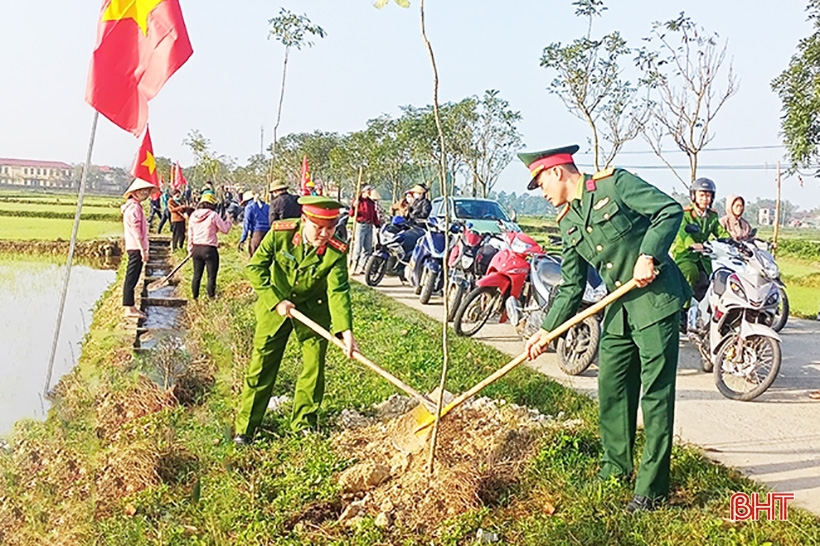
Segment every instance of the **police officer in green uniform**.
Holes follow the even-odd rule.
[[[681,222],[682,208],[677,202],[653,186],[625,170],[610,168],[590,176],[578,172],[572,157],[580,147],[567,147],[518,155],[531,171],[530,190],[540,187],[544,197],[560,210],[558,221],[563,243],[562,284],[542,324],[543,329],[526,342],[531,360],[545,351],[538,343],[546,333],[573,316],[580,304],[590,266],[598,270],[611,292],[634,277],[639,286],[608,307],[604,316],[599,359],[598,394],[600,409],[600,430],[604,451],[600,476],[631,479],[638,404],[641,391],[646,441],[635,485],[635,493],[627,508],[630,512],[655,509],[668,495],[673,429],[676,369],[678,357],[678,322],[680,310],[689,293],[685,280],[668,253]]]
[[[249,444],[265,413],[290,333],[294,330],[302,349],[303,366],[295,387],[291,427],[295,433],[317,427],[317,413],[324,394],[325,359],[328,342],[299,322],[288,318],[291,309],[295,308],[336,335],[341,335],[349,359],[358,348],[352,333],[352,317],[345,243],[334,237],[335,227],[342,204],[323,196],[309,196],[298,199],[303,211],[300,218],[275,222],[246,267],[249,279],[258,297],[256,308],[257,322],[253,342],[253,353],[247,370],[238,413],[236,417],[234,442],[241,446]]]
[[[714,182],[707,178],[697,178],[690,188],[690,197],[692,204],[684,208],[684,216],[676,238],[671,249],[674,259],[690,286],[694,289],[702,273],[708,277],[712,272],[711,258],[703,253],[703,243],[712,238],[730,238],[729,233],[721,226],[717,212],[711,208],[714,201],[716,190]],[[689,226],[693,225],[697,226],[696,230]]]

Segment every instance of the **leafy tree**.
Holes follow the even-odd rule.
[[[544,49],[541,60],[541,66],[558,74],[547,89],[559,97],[571,112],[589,125],[591,132],[591,146],[596,170],[609,165],[625,143],[639,136],[646,117],[646,109],[635,108],[637,88],[621,77],[620,59],[632,53],[625,40],[617,30],[598,39],[592,39],[593,20],[607,10],[602,0],[576,0],[572,5],[576,6],[575,15],[587,19],[587,33],[569,44],[554,42]],[[611,143],[608,150],[603,150],[601,140]]]
[[[216,155],[210,148],[211,142],[197,129],[190,131],[182,143],[191,149],[195,159],[195,165],[192,173],[186,173],[186,177],[191,184],[201,184],[208,180],[212,181],[216,184],[220,180],[232,182],[230,174],[235,169],[235,160],[223,155]]]
[[[782,103],[781,132],[791,166],[791,171],[812,166],[819,160],[818,145],[820,141],[820,0],[809,0],[807,8],[808,18],[813,24],[813,34],[798,41],[797,51],[792,57],[786,69],[771,82],[772,89],[777,93]]]
[[[650,44],[637,53],[636,62],[644,74],[642,82],[650,87],[653,97],[650,101],[650,121],[646,124],[643,135],[657,156],[670,168],[681,183],[687,188],[697,178],[698,155],[716,135],[710,131],[712,122],[726,101],[737,92],[738,88],[730,61],[727,72],[725,89],[717,90],[717,82],[726,59],[727,41],[720,45],[717,33],[709,33],[681,12],[677,18],[664,22],[655,22],[649,37],[644,39]],[[676,147],[687,155],[690,168],[688,183],[683,179],[665,158],[662,145],[667,138],[672,140]]]
[[[466,164],[472,176],[472,196],[485,197],[489,195],[503,170],[514,158],[515,151],[522,146],[522,135],[518,132],[517,124],[521,119],[520,112],[511,110],[508,102],[500,97],[498,90],[486,90],[481,100],[475,102],[476,109],[471,123],[470,146],[465,150]]]
[[[296,15],[285,8],[281,8],[278,16],[273,18],[268,21],[271,28],[268,35],[268,39],[274,38],[282,44],[285,48],[282,77],[276,120],[273,130],[273,142],[272,146],[273,152],[271,159],[271,175],[274,167],[276,153],[277,132],[280,124],[285,87],[288,60],[291,47],[300,50],[304,47],[311,47],[315,44],[309,38],[315,36],[323,39],[326,35],[324,29],[317,25],[312,24],[306,15]]]

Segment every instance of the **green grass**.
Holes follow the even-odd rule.
[[[78,194],[77,192],[50,193],[43,193],[31,191],[9,190],[0,190],[0,204],[5,204],[15,202],[42,204],[71,205],[76,205]],[[108,207],[112,206],[115,207],[122,204],[122,198],[117,196],[105,196],[93,195],[86,193],[84,197],[84,205]]]
[[[67,213],[74,214],[76,210],[76,203],[59,204],[48,202],[41,203],[29,202],[24,203],[14,202],[4,202],[0,201],[0,210],[14,212],[20,211],[31,212],[48,212]],[[108,214],[118,218],[122,216],[118,206],[90,205],[84,202],[82,212],[85,213]]]
[[[216,380],[195,405],[160,411],[123,426],[135,440],[108,444],[99,435],[94,403],[103,391],[132,386],[137,371],[153,373],[155,364],[150,358],[125,364],[121,357],[131,341],[119,326],[119,285],[114,285],[97,309],[78,369],[61,383],[65,393],[44,424],[28,423],[18,427],[15,440],[29,446],[37,442],[48,444],[58,453],[51,467],[40,459],[18,459],[0,450],[0,534],[6,521],[25,521],[14,536],[24,536],[28,543],[48,542],[53,535],[73,544],[128,545],[242,544],[472,544],[478,528],[499,532],[504,544],[540,545],[547,544],[621,545],[692,544],[796,545],[820,543],[820,521],[803,511],[791,509],[788,522],[727,523],[731,492],[763,490],[733,471],[711,463],[695,448],[675,446],[672,464],[673,506],[648,515],[628,516],[622,508],[632,494],[629,485],[594,480],[601,457],[595,402],[524,367],[516,370],[482,394],[583,420],[579,428],[545,433],[535,458],[520,472],[519,481],[501,490],[493,504],[450,520],[440,530],[379,530],[369,519],[353,530],[330,524],[313,534],[287,530],[284,522],[310,505],[340,500],[333,474],[347,467],[355,455],[335,453],[329,442],[333,418],[346,408],[366,409],[395,391],[386,383],[333,349],[329,350],[326,397],[320,414],[321,434],[303,438],[287,434],[287,416],[267,414],[261,439],[252,449],[235,450],[228,437],[254,328],[253,297],[242,274],[246,258],[234,251],[238,230],[233,230],[222,249],[217,300],[189,304],[185,312],[189,329],[185,344],[190,356],[211,362]],[[352,289],[357,337],[364,353],[423,392],[437,384],[441,357],[440,327],[429,318],[358,284]],[[155,486],[118,498],[112,510],[95,515],[93,477],[100,472],[106,457],[135,447],[145,443],[164,455],[160,480]],[[449,390],[460,393],[509,359],[497,351],[469,339],[452,337]],[[291,393],[299,370],[298,346],[290,342],[274,394]],[[50,468],[75,453],[87,470],[65,489]],[[183,270],[182,294],[189,293],[190,268]],[[548,503],[556,508],[553,515],[544,510]]]
[[[0,239],[17,241],[30,240],[54,240],[58,239],[69,240],[72,234],[73,220],[67,219],[33,218],[20,218],[4,216],[0,216]],[[121,221],[107,221],[81,220],[77,237],[81,240],[88,240],[111,237],[122,237],[123,229]]]

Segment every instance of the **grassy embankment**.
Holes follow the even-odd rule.
[[[628,516],[622,508],[632,494],[628,485],[594,479],[601,455],[595,402],[522,367],[485,392],[490,396],[583,420],[579,428],[545,433],[533,458],[513,483],[494,484],[484,508],[454,518],[438,529],[416,532],[406,529],[381,530],[368,517],[354,529],[334,524],[335,514],[319,525],[293,526],[300,517],[340,500],[334,475],[354,462],[356,453],[335,453],[328,438],[334,418],[346,407],[364,411],[393,392],[389,384],[330,349],[327,391],[321,414],[321,433],[304,438],[287,434],[287,412],[267,414],[261,439],[250,449],[236,450],[228,436],[253,332],[253,296],[241,271],[246,259],[233,250],[238,233],[234,229],[222,249],[218,299],[189,304],[185,311],[185,348],[134,360],[129,357],[131,340],[120,324],[119,282],[106,294],[96,311],[78,368],[59,384],[59,397],[46,422],[19,423],[13,438],[14,452],[0,452],[0,535],[9,544],[430,544],[462,544],[472,541],[478,528],[496,530],[507,544],[643,545],[648,544],[820,544],[820,520],[800,510],[791,510],[788,522],[728,522],[731,492],[763,490],[734,471],[710,463],[695,447],[674,447],[672,506],[651,514]],[[432,320],[357,284],[352,288],[357,336],[364,353],[423,391],[437,384],[440,362],[440,329]],[[451,337],[453,367],[447,388],[460,393],[508,360],[496,350],[467,339]],[[290,343],[274,394],[292,393],[298,368],[298,347]],[[140,379],[146,375],[176,383],[184,405],[176,404],[161,389]],[[181,293],[187,294],[190,269],[185,269]]]

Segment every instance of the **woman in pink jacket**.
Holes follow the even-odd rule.
[[[141,273],[143,264],[148,261],[149,246],[148,237],[148,226],[142,204],[156,188],[153,184],[140,180],[134,180],[125,193],[126,202],[121,207],[123,217],[125,250],[128,256],[128,260],[123,290],[123,297],[124,315],[128,318],[145,319],[146,315],[135,306],[135,288]]]
[[[216,290],[216,281],[219,265],[217,232],[227,233],[232,225],[230,220],[224,219],[216,212],[217,204],[217,198],[211,193],[205,193],[202,197],[197,209],[190,215],[188,229],[188,250],[191,255],[193,264],[192,295],[194,299],[198,299],[203,271],[207,267],[208,278],[206,288],[208,296],[213,300]]]

